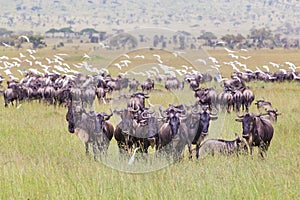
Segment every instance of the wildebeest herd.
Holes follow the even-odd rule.
[[[67,107],[66,121],[68,122],[68,131],[76,135],[84,142],[87,154],[89,154],[89,147],[92,147],[95,159],[105,156],[113,137],[116,141],[121,154],[131,154],[135,149],[147,156],[150,147],[154,147],[157,155],[166,155],[171,158],[177,159],[184,153],[186,145],[188,148],[189,158],[192,158],[193,150],[192,145],[196,145],[196,159],[208,153],[213,155],[217,153],[228,155],[250,150],[250,155],[254,146],[259,146],[259,154],[263,157],[269,146],[274,133],[272,123],[276,121],[279,114],[277,110],[272,108],[272,104],[264,100],[256,100],[256,105],[260,114],[249,113],[249,108],[255,98],[254,94],[244,81],[234,76],[230,79],[222,82],[222,91],[218,92],[214,87],[199,87],[201,83],[213,81],[212,77],[208,74],[187,74],[182,82],[168,74],[165,79],[165,89],[170,90],[179,90],[183,88],[185,83],[190,84],[190,91],[194,93],[195,101],[191,105],[181,104],[176,105],[170,104],[165,108],[153,106],[146,106],[146,100],[151,97],[151,92],[155,87],[155,81],[163,81],[159,79],[153,80],[149,78],[140,84],[138,80],[103,74],[92,76],[84,76],[80,74],[71,78],[63,75],[56,74],[41,76],[29,72],[20,82],[7,80],[7,88],[3,92],[6,107],[16,101],[33,100],[44,101],[48,104]],[[210,139],[205,141],[209,131],[210,121],[218,119],[218,113],[225,111],[229,113],[233,111],[238,113],[237,121],[242,123],[242,137],[236,136],[235,140],[230,141],[219,139]],[[110,113],[96,112],[91,109],[96,97],[101,104],[114,99],[107,98],[107,94],[117,90],[124,90],[129,87],[130,95],[120,95],[118,100],[127,102],[125,108],[110,110]],[[114,115],[119,116],[120,120],[115,126],[108,120]],[[240,116],[241,111],[246,112]]]

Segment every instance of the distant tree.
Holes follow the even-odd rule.
[[[89,34],[88,35],[90,39],[94,33],[95,34],[100,33],[98,31],[92,28],[87,28],[82,30],[78,33],[81,35],[85,34]]]
[[[34,49],[38,48],[42,48],[47,46],[44,40],[44,36],[38,35],[32,35],[28,37],[30,38],[29,39],[32,44],[33,44],[33,47]]]
[[[249,39],[252,39],[253,43],[259,48],[262,48],[264,45],[264,41],[267,40],[274,40],[274,37],[271,30],[264,28],[256,29],[252,28],[250,31],[250,33],[248,36]]]
[[[54,37],[55,33],[58,33],[60,31],[54,28],[52,28],[45,32],[47,34],[52,34],[52,39]]]
[[[205,45],[210,46],[214,45],[213,44],[213,40],[215,40],[218,38],[211,32],[205,32],[200,36],[197,38],[200,39],[205,40]]]
[[[63,33],[64,35],[64,37],[69,37],[70,33],[74,33],[74,31],[70,28],[72,27],[64,27],[66,28],[62,28],[58,30],[58,31]]]

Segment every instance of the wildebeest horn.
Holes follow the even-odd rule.
[[[245,116],[237,114],[238,119],[239,118],[243,118]]]
[[[144,119],[150,118],[150,113],[145,110],[145,112],[144,110],[141,114],[141,117]]]
[[[111,109],[110,110],[111,114],[108,114],[104,112],[100,113],[104,116],[105,116],[104,120],[106,120],[106,121],[110,119],[111,116],[113,116],[113,113]]]
[[[191,111],[193,113],[191,114],[198,115],[201,113],[201,110],[196,109],[193,107]]]
[[[160,105],[159,109],[160,113],[163,118],[167,118],[168,116],[163,113],[167,111],[163,111]]]

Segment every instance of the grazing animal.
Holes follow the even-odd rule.
[[[75,106],[75,108],[74,109],[71,101],[68,105],[68,110],[66,115],[66,119],[68,123],[68,129],[70,133],[74,133],[85,145],[86,153],[87,156],[89,153],[89,145],[92,145],[93,149],[94,159],[96,159],[98,152],[102,153],[105,148],[101,145],[109,146],[105,144],[107,140],[105,139],[108,138],[104,135],[103,130],[103,124],[99,122],[99,118],[96,113],[91,111],[87,113],[81,106]]]
[[[252,156],[253,146],[258,146],[259,151],[257,152],[263,157],[264,157],[263,153],[267,151],[269,147],[274,134],[274,130],[272,125],[270,121],[262,118],[260,115],[256,115],[252,113],[247,113],[242,116],[238,116],[239,118],[235,120],[238,122],[242,122],[242,126],[243,132],[242,136],[245,138],[248,145],[250,149],[250,153]]]
[[[246,110],[247,113],[249,110],[250,105],[251,105],[255,98],[254,94],[249,88],[245,88],[247,89],[243,90],[243,110]]]
[[[199,153],[199,157],[202,158],[206,156],[206,155],[210,155],[214,156],[216,154],[226,155],[237,154],[242,150],[248,149],[242,138],[238,136],[236,136],[235,140],[227,141],[229,140],[215,139],[211,139],[207,140],[203,143],[200,146]]]

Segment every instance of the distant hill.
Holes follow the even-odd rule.
[[[248,34],[251,28],[258,28],[265,27],[277,33],[299,38],[300,32],[300,0],[207,0],[165,0],[161,1],[157,0],[90,0],[86,1],[70,0],[33,0],[29,1],[23,0],[0,0],[1,13],[0,16],[0,28],[4,28],[14,31],[32,31],[35,33],[43,33],[52,28],[72,27],[73,30],[78,31],[84,28],[93,28],[100,31],[110,31],[116,29],[132,30],[138,27],[162,27],[177,30],[185,30],[197,34],[206,31],[210,31],[218,36],[237,33]]]

